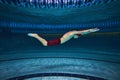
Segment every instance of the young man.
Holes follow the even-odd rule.
[[[62,44],[66,42],[72,38],[76,38],[75,39],[80,37],[80,36],[88,34],[94,32],[99,31],[99,29],[97,28],[92,28],[94,29],[90,29],[78,31],[74,30],[75,31],[70,31],[66,33],[60,38],[48,41],[47,41],[43,38],[38,35],[39,34],[33,33],[28,33],[28,36],[33,37],[40,41],[44,46],[50,46],[55,45]]]

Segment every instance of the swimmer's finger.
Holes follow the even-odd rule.
[[[93,29],[96,31],[97,31],[101,30],[98,28]]]
[[[90,29],[90,32],[95,32],[101,30],[97,28],[92,28],[94,29]]]

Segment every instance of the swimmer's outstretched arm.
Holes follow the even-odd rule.
[[[64,34],[62,38],[61,36],[61,44],[65,43],[66,42],[72,38],[75,37],[73,38],[78,38],[79,36],[84,35],[95,32],[101,30],[97,28],[93,28],[93,29],[82,30],[78,31],[71,31]]]
[[[28,36],[33,37],[37,39],[45,46],[49,46],[58,44],[62,44],[66,42],[72,38],[75,37],[73,38],[77,38],[81,35],[89,34],[90,33],[95,32],[100,30],[97,28],[92,28],[94,29],[90,29],[78,31],[71,31],[66,33],[60,38],[55,40],[47,41],[43,38],[38,35],[39,34],[33,33],[28,33]]]
[[[77,31],[77,34],[79,34],[83,35],[95,32],[101,30],[97,28],[92,28],[94,29],[89,29],[85,30]]]

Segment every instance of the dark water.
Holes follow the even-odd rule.
[[[104,26],[100,26],[101,31],[83,36],[82,36],[78,39],[72,39],[67,42],[66,43],[61,45],[51,46],[44,47],[39,41],[34,38],[28,37],[26,32],[20,33],[9,33],[9,28],[11,31],[11,27],[10,25],[6,23],[8,25],[6,26],[0,26],[0,73],[0,80],[4,80],[15,77],[33,74],[42,73],[73,73],[85,75],[97,77],[100,77],[109,80],[120,80],[119,73],[120,75],[120,30],[119,25],[115,26],[108,24],[110,25],[106,27]],[[1,25],[2,22],[11,22],[12,21],[17,23],[18,22],[36,24],[49,24],[54,25],[54,24],[58,25],[63,24],[79,24],[84,23],[82,24],[101,22],[114,20],[119,22],[120,18],[120,14],[119,7],[120,2],[118,0],[117,2],[113,2],[105,4],[88,7],[71,9],[39,9],[16,7],[8,5],[5,5],[0,3],[0,25]],[[64,29],[62,33],[57,33],[58,31],[54,31],[57,32],[53,34],[38,34],[40,35],[47,40],[51,40],[56,38],[60,38],[64,33],[66,30]],[[86,26],[85,28],[87,29],[93,27],[91,26]],[[23,27],[23,29],[27,29],[21,25],[21,26],[18,27]],[[93,26],[98,28],[98,25]],[[16,26],[12,26],[13,29]],[[1,29],[6,28],[3,30]],[[95,77],[94,80],[96,80]],[[94,78],[90,79],[91,80]]]
[[[51,46],[44,47],[40,42],[33,38],[29,37],[25,34],[20,34],[16,33],[16,34],[9,33],[4,33],[0,34],[0,57],[1,65],[0,63],[1,74],[5,74],[7,75],[1,75],[1,79],[11,78],[16,77],[22,75],[29,75],[29,77],[30,77],[34,76],[29,74],[37,73],[51,72],[54,72],[61,73],[61,71],[67,73],[77,73],[92,76],[99,77],[110,80],[119,80],[119,76],[120,70],[119,72],[120,64],[120,46],[119,48],[120,42],[119,44],[120,38],[120,33],[118,32],[97,32],[99,33],[94,33],[83,36],[82,36],[78,39],[72,39],[64,44],[61,45]],[[52,40],[50,39],[58,38],[62,36],[62,34],[51,34],[47,35],[40,35],[47,40]],[[95,78],[91,78],[91,80],[97,79]],[[40,68],[42,70],[37,70]],[[90,79],[90,77],[88,78],[86,79]],[[7,74],[9,73],[11,73],[12,74]],[[65,77],[68,79],[70,78]],[[60,77],[56,78],[59,79],[59,78]],[[40,80],[40,78],[37,79]],[[13,74],[16,73],[18,74]],[[48,74],[51,75],[53,74]],[[72,74],[70,75],[73,76]]]
[[[108,32],[110,33],[104,32],[105,33],[101,32],[103,33],[94,33],[83,36],[82,36],[78,39],[72,39],[67,42],[64,44],[59,45],[51,46],[44,47],[37,39],[33,38],[27,36],[27,34],[6,34],[1,34],[0,43],[0,49],[1,55],[10,54],[15,54],[19,53],[23,54],[30,53],[40,53],[41,56],[48,57],[48,56],[53,57],[79,57],[77,58],[81,57],[81,54],[85,54],[82,56],[89,55],[106,55],[106,57],[110,55],[111,56],[115,57],[116,60],[116,57],[119,59],[120,53],[120,46],[119,48],[120,42],[119,44],[120,38],[120,33],[118,32]],[[40,35],[47,40],[50,40],[61,37],[62,35],[63,34],[58,35],[53,34],[49,35]],[[119,60],[117,60],[116,61],[116,62],[120,62]],[[41,54],[43,52],[46,54]],[[102,60],[101,58],[100,60]],[[111,59],[110,61],[112,61]]]

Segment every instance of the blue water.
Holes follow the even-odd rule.
[[[9,34],[11,33],[7,34],[7,33],[5,34],[3,33],[2,32],[0,41],[1,45],[1,51],[5,52],[4,53],[10,50],[14,50],[15,49],[16,51],[27,50],[48,50],[55,51],[56,49],[59,50],[63,50],[61,49],[65,50],[67,49],[68,51],[72,49],[75,51],[76,50],[88,49],[89,50],[96,50],[104,52],[106,51],[107,52],[114,52],[119,53],[119,51],[120,47],[119,49],[120,42],[119,44],[120,37],[120,33],[118,32],[99,32],[101,33],[97,32],[99,33],[94,33],[82,36],[78,39],[72,39],[67,42],[66,43],[61,45],[51,46],[44,47],[37,39],[33,38],[27,36],[27,34]],[[53,39],[62,37],[63,34],[51,34],[47,35],[48,34],[44,35],[40,35],[47,40],[51,40]]]
[[[28,78],[32,80],[31,78],[35,78],[35,80],[44,80],[51,79],[51,77],[58,80],[62,79],[69,80],[71,77],[71,80],[84,80],[88,79],[93,80],[120,80],[119,73],[120,75],[120,15],[119,6],[120,2],[119,1],[113,2],[109,1],[112,3],[108,3],[100,5],[88,6],[79,8],[61,9],[41,9],[22,7],[18,7],[7,4],[4,4],[0,3],[0,44],[0,80],[7,80],[5,79],[12,80],[24,80]],[[94,27],[99,27],[101,31],[82,36],[80,38],[76,39],[72,39],[65,43],[60,45],[52,46],[48,46],[46,47],[41,44],[37,39],[26,36],[28,32],[38,32],[40,36],[41,36],[47,40],[51,40],[53,39],[62,37],[63,34],[68,31],[77,29],[78,30],[93,28]],[[22,24],[17,24],[20,23]]]
[[[61,73],[62,70],[62,73],[77,73],[84,75],[95,76],[107,79],[114,80],[114,79],[119,80],[119,76],[120,60],[120,47],[119,49],[120,42],[119,44],[120,38],[120,33],[116,33],[112,32],[108,33],[107,32],[101,33],[97,32],[99,33],[93,33],[88,35],[82,36],[78,39],[73,39],[65,43],[65,44],[53,46],[49,46],[45,47],[39,42],[36,39],[29,37],[25,34],[9,34],[5,33],[0,35],[1,36],[0,41],[0,49],[1,54],[0,59],[1,63],[0,67],[2,71],[2,74],[6,74],[8,72],[12,74],[11,75],[11,77],[17,76],[21,76],[17,74],[19,74],[23,75],[37,73],[35,72],[39,73],[39,71],[36,71],[38,67],[43,66],[43,68],[46,67],[44,70],[41,68],[40,73],[47,72],[47,73],[51,72],[52,73],[56,72]],[[60,37],[63,35],[61,34],[57,35],[59,34],[54,35],[50,34],[52,35],[40,35],[43,37],[47,40],[49,40]],[[5,75],[0,77],[3,79],[8,76],[10,76],[10,75]],[[26,69],[30,67],[29,65],[33,66],[33,68],[31,67],[27,72]],[[65,65],[68,65],[70,69],[68,70],[67,71],[68,66],[66,69]],[[17,69],[18,70],[16,75],[13,76],[14,72],[15,74]],[[88,68],[87,69],[87,65],[92,65]],[[102,69],[106,70],[102,72],[101,71]],[[81,65],[84,68],[80,68]],[[101,66],[105,67],[103,68],[99,67]],[[109,70],[113,72],[109,73]],[[98,75],[100,74],[106,74],[104,75]],[[5,69],[8,69],[6,73],[6,71]],[[93,74],[96,72],[97,72],[97,74]],[[80,70],[80,72],[76,71],[79,70]],[[51,61],[52,59],[53,61],[53,62]],[[77,62],[75,61],[76,59],[77,61]],[[48,71],[45,70],[49,69],[48,70]],[[90,79],[92,80],[94,78]],[[45,64],[44,62],[45,59]],[[8,68],[11,67],[10,69]],[[16,70],[11,70],[14,69]],[[99,69],[98,71],[96,70]],[[57,72],[56,70],[57,68]],[[91,70],[92,68],[92,72]],[[108,72],[107,70],[108,68]]]

